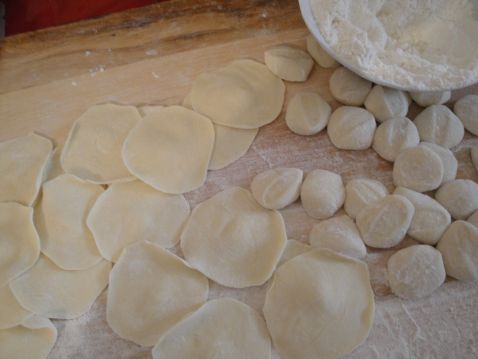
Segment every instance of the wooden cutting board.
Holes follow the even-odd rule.
[[[62,144],[73,121],[91,105],[107,102],[126,104],[178,104],[188,92],[192,81],[202,71],[216,68],[234,59],[247,57],[262,60],[264,49],[276,44],[291,43],[304,48],[307,31],[301,19],[297,2],[284,0],[270,1],[203,1],[184,0],[169,2],[69,25],[7,38],[0,43],[0,141],[34,131],[43,134]],[[476,284],[466,284],[450,280],[431,297],[417,301],[402,301],[391,294],[386,281],[386,262],[394,250],[370,250],[367,257],[376,298],[376,320],[370,336],[366,343],[352,353],[349,358],[371,358],[476,357],[478,352],[478,288]],[[233,185],[248,187],[253,176],[266,169],[281,166],[299,167],[305,171],[322,168],[338,172],[346,180],[363,176],[379,179],[392,191],[391,165],[381,159],[372,151],[343,151],[333,148],[325,133],[307,137],[296,136],[286,128],[283,113],[277,120],[261,129],[253,145],[245,156],[227,168],[209,173],[207,183],[201,188],[186,195],[191,207],[221,190]],[[150,350],[120,339],[108,327],[105,320],[106,291],[98,299],[89,313],[75,320],[54,322],[59,329],[58,341],[50,358],[150,358]],[[338,105],[327,88],[331,71],[316,66],[306,84],[287,83],[286,103],[298,91],[318,91],[335,109]],[[306,242],[311,228],[318,221],[308,217],[297,202],[283,211],[289,237]],[[241,290],[224,288],[211,282],[211,297],[233,296],[261,311],[266,286]],[[477,139],[467,134],[464,142],[454,150],[459,162],[458,178],[478,179],[469,157],[469,146],[478,145]],[[454,93],[452,102],[467,93],[478,93],[478,85]],[[409,115],[413,119],[420,108],[412,107]],[[413,241],[407,238],[399,247],[410,245]]]

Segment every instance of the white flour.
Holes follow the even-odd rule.
[[[323,37],[335,54],[353,67],[360,69],[363,75],[382,80],[398,87],[421,90],[435,90],[461,87],[478,81],[478,0],[310,0],[313,13]]]

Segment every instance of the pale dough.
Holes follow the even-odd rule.
[[[279,262],[278,266],[291,259],[301,254],[311,250],[314,249],[309,245],[308,244],[292,239],[288,239],[286,243],[286,246],[283,252]]]
[[[144,117],[149,114],[153,112],[155,112],[164,108],[164,106],[162,105],[144,105],[137,108],[141,116]],[[189,108],[191,107],[189,106],[184,106]]]
[[[330,56],[325,50],[324,51],[318,42],[317,42],[312,34],[309,34],[306,39],[307,50],[312,57],[321,67],[326,68],[331,68],[337,66],[338,64],[335,59]]]
[[[303,175],[303,171],[296,168],[274,168],[260,173],[254,177],[251,183],[251,191],[257,202],[265,208],[278,210],[287,206],[294,202],[299,198]]]
[[[431,143],[423,142],[419,144],[431,150],[440,157],[442,161],[444,172],[442,182],[442,184],[450,181],[455,179],[456,177],[458,166],[458,162],[452,151],[447,148]]]
[[[206,301],[208,294],[208,279],[187,265],[182,259],[152,243],[141,241],[126,247],[110,274],[109,286],[106,311],[107,322],[116,334],[123,338],[144,346],[151,346],[155,344],[164,332],[202,305]]]
[[[306,81],[313,67],[314,63],[312,57],[304,50],[292,46],[284,45],[278,45],[268,49],[264,53],[264,62],[271,72],[283,80],[295,82],[302,82]]]
[[[191,104],[194,109],[208,117],[215,123],[231,127],[249,129],[261,127],[275,120],[281,111],[284,100],[285,86],[281,79],[275,76],[264,64],[248,59],[239,59],[222,68],[199,75],[193,83],[191,91]]]
[[[86,224],[86,219],[90,210],[98,197],[104,190],[101,186],[78,179],[72,175],[63,174],[47,182],[43,186],[41,202],[35,210],[35,223],[39,234],[42,252],[58,266],[66,270],[82,270],[93,266],[102,260],[94,239]]]
[[[46,181],[50,180],[64,173],[63,169],[61,165],[61,153],[63,149],[63,145],[58,145],[60,146],[56,146],[52,153],[48,162],[45,169],[45,181]]]
[[[405,236],[411,224],[414,213],[414,205],[406,198],[399,195],[388,195],[369,205],[360,211],[356,219],[356,223],[363,240],[368,246],[376,248],[390,248],[400,243]]]
[[[283,218],[279,212],[265,209],[256,202],[250,192],[240,187],[231,187],[211,197],[194,208],[182,234],[180,243],[183,254],[188,262],[208,277],[221,285],[234,288],[241,288],[263,284],[272,274],[279,260],[287,240]]]
[[[158,190],[168,193],[177,194],[187,192],[198,188],[205,182],[209,163],[214,143],[214,129],[209,119],[193,111],[181,106],[170,106],[146,115],[131,131],[124,142],[123,151],[123,158],[128,169],[137,177]]]
[[[329,81],[329,88],[334,98],[345,105],[358,106],[363,105],[372,87],[372,83],[366,80],[344,67],[338,67],[333,73]]]
[[[182,195],[176,195],[166,194],[156,190],[140,181],[133,181],[124,183],[116,183],[110,186],[97,200],[89,214],[86,222],[94,237],[97,246],[102,256],[109,261],[116,262],[124,247],[137,240],[146,240],[166,248],[173,247],[179,240],[180,233],[190,212],[189,205]]]
[[[13,202],[0,203],[0,287],[2,287],[10,281],[33,266],[40,254],[40,242],[33,220],[33,209]]]
[[[371,145],[373,140],[376,127],[376,122],[372,114],[366,110],[358,107],[346,106],[342,106],[335,110],[330,117],[327,127],[327,132],[330,139],[334,146],[340,149],[349,150],[363,150],[369,148]]]
[[[389,119],[397,117],[403,117],[407,115],[409,106],[409,98],[404,91],[376,85],[369,93],[364,103],[367,110],[368,110],[374,115],[378,122],[383,122]]]
[[[414,245],[395,252],[389,259],[387,264],[389,285],[393,293],[400,297],[407,299],[417,299],[429,296],[444,283],[446,276],[444,265],[441,253],[430,245]]]
[[[327,125],[331,112],[331,107],[318,93],[312,92],[299,92],[290,100],[287,106],[286,114],[285,118],[288,128],[293,132],[300,135],[315,135],[324,129]]]
[[[351,218],[355,219],[359,212],[368,205],[373,203],[389,194],[387,188],[380,182],[376,180],[365,178],[358,178],[350,181],[346,184],[345,189],[346,194],[345,199],[344,208],[346,212]]]
[[[468,217],[467,221],[472,224],[476,226],[477,228],[478,226],[478,210],[477,210],[469,217]]]
[[[42,255],[31,269],[9,283],[10,287],[14,295],[22,307],[34,313],[45,317],[59,319],[72,319],[81,316],[89,310],[95,300],[108,284],[108,276],[111,269],[111,264],[104,260],[86,270],[74,271],[63,270],[46,257]]]
[[[202,359],[222,358],[227,359],[270,359],[271,353],[271,342],[264,319],[253,309],[247,305],[232,298],[219,298],[208,302],[195,312],[163,335],[153,349],[153,359],[170,359],[174,358],[183,359],[189,358]]]
[[[413,91],[409,93],[411,97],[419,106],[426,107],[433,105],[440,105],[445,103],[449,101],[451,97],[451,91],[440,91],[418,92],[413,92]]]
[[[436,193],[435,196],[436,200],[442,204],[446,208],[453,218],[458,219],[465,219],[473,213],[478,207],[478,184],[471,180],[461,179],[457,179],[444,184]]]
[[[453,109],[455,113],[464,125],[465,129],[476,136],[478,136],[478,95],[470,94],[458,100],[455,104]]]
[[[142,119],[135,106],[123,106],[112,104],[104,104],[91,107],[79,117],[72,127],[69,134],[61,155],[61,163],[65,172],[70,173],[82,179],[99,184],[107,184],[112,182],[129,180],[133,177],[124,164],[121,154],[123,143],[130,130]]]
[[[5,329],[19,325],[27,318],[33,314],[22,307],[21,307],[11,291],[10,287],[7,285],[2,286],[4,287],[0,287],[0,330]]]
[[[277,269],[267,292],[263,311],[273,342],[281,357],[287,359],[337,358],[349,353],[366,339],[372,326],[374,317],[374,296],[370,283],[367,263],[326,250],[312,250],[288,261]]]
[[[48,139],[33,133],[6,141],[0,143],[0,202],[14,201],[29,206],[33,205],[36,199],[43,180],[45,176],[45,169],[51,156],[53,147],[52,142]]]
[[[309,216],[319,219],[325,219],[334,215],[342,206],[345,200],[345,191],[341,176],[333,172],[325,170],[318,169],[309,173],[304,180],[301,190],[301,200],[304,209]]]
[[[472,163],[476,171],[478,171],[478,147],[472,147],[470,151],[470,155],[471,157]]]

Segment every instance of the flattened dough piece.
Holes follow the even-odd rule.
[[[44,178],[46,166],[52,153],[53,146],[51,141],[44,137],[31,133],[25,136],[19,137],[6,141],[0,143],[0,202],[4,202],[11,201],[20,203],[24,205],[31,206],[35,201]]]
[[[277,78],[265,65],[252,60],[243,59],[235,61],[220,69],[199,75],[192,85],[191,94],[191,101],[193,109],[208,117],[215,123],[231,127],[249,129],[261,127],[271,122],[280,114],[284,100],[285,86],[281,79]]]
[[[455,113],[464,125],[465,129],[476,136],[478,136],[478,95],[470,94],[458,100],[455,104],[453,109]]]
[[[155,344],[163,333],[199,307],[206,301],[208,294],[208,280],[202,274],[191,268],[182,259],[152,243],[141,241],[126,247],[110,274],[106,313],[109,326],[121,337],[144,346],[151,346]]]
[[[72,175],[63,174],[47,182],[43,185],[41,204],[35,210],[35,222],[40,239],[42,252],[59,267],[66,270],[82,270],[93,266],[102,260],[94,239],[86,224],[86,219],[98,196],[104,191],[101,186],[78,179]]]
[[[312,92],[299,92],[288,102],[285,120],[288,127],[294,133],[301,135],[314,135],[318,133],[327,126],[331,112],[331,107],[318,93]]]
[[[357,178],[349,181],[345,187],[345,192],[346,192],[344,208],[346,212],[351,218],[355,219],[359,212],[365,207],[373,203],[389,194],[387,188],[380,182],[376,180],[365,178]]]
[[[40,241],[33,222],[33,209],[13,202],[0,203],[0,286],[4,286],[11,280],[27,270],[32,266],[38,258],[40,253]]]
[[[436,200],[442,204],[446,208],[453,218],[458,219],[465,219],[473,213],[478,207],[478,184],[471,180],[457,179],[444,184],[436,193],[435,196]]]
[[[220,358],[235,359],[269,359],[271,355],[271,343],[265,322],[255,310],[243,303],[231,298],[221,298],[209,301],[195,312],[172,328],[162,336],[153,349],[153,359],[189,358],[200,359]]]
[[[89,310],[95,300],[107,285],[109,273],[111,269],[111,263],[103,260],[97,264],[85,270],[75,271],[62,270],[46,257],[42,255],[31,269],[17,278],[10,282],[10,288],[22,307],[34,313],[45,317],[59,319],[72,319],[81,316]]]
[[[256,202],[249,191],[239,187],[231,187],[217,194],[195,207],[181,236],[181,249],[188,262],[212,280],[227,287],[240,288],[257,285],[261,285],[271,276],[274,269],[279,260],[287,240],[283,218],[279,212],[265,209]]]
[[[129,180],[133,177],[124,164],[121,154],[123,143],[130,130],[142,119],[138,111],[134,106],[123,106],[112,104],[104,104],[90,107],[87,111],[80,116],[71,129],[61,155],[61,163],[64,171],[85,180],[99,184],[107,184],[112,182]]]
[[[19,325],[27,318],[33,314],[22,307],[21,307],[11,291],[10,287],[7,285],[0,287],[0,330],[10,328]]]
[[[364,102],[372,87],[372,83],[367,80],[362,78],[353,72],[344,67],[338,67],[333,73],[329,81],[330,90],[335,99],[346,105],[356,106],[360,106],[364,104]]]
[[[312,57],[321,67],[325,68],[329,68],[337,66],[338,64],[325,50],[324,51],[318,42],[317,42],[312,34],[309,34],[306,39],[307,50]]]
[[[278,268],[267,292],[263,312],[274,344],[283,359],[337,358],[349,353],[366,339],[373,323],[374,313],[374,296],[370,283],[368,268],[364,262],[326,250],[313,250],[291,259]]]
[[[313,67],[314,61],[308,53],[302,49],[286,45],[278,45],[266,50],[264,54],[265,65],[270,69],[270,71],[280,78],[287,81],[302,82],[306,81]]]
[[[286,243],[286,246],[283,252],[280,260],[278,266],[291,259],[299,255],[308,251],[313,250],[311,246],[307,244],[293,239],[289,239]]]
[[[45,173],[44,177],[46,181],[50,180],[64,173],[64,171],[61,165],[61,154],[63,149],[63,145],[59,145],[54,148],[54,149],[47,164],[45,169]]]
[[[116,262],[124,247],[138,240],[146,240],[157,244],[165,248],[173,247],[179,240],[180,232],[190,212],[189,205],[182,195],[176,195],[166,194],[156,190],[140,181],[113,184],[99,197],[88,215],[87,224],[93,235],[101,255],[107,260]]]
[[[440,105],[445,103],[449,101],[451,97],[451,91],[439,91],[417,92],[413,92],[413,91],[409,93],[411,97],[419,106],[426,107],[433,105]]]
[[[419,146],[423,146],[431,150],[440,157],[442,161],[444,172],[442,182],[442,184],[450,181],[455,179],[457,172],[458,164],[457,160],[452,151],[447,148],[431,143],[426,142],[422,142]]]
[[[397,117],[403,117],[407,115],[409,106],[409,99],[403,91],[386,87],[375,85],[368,95],[364,103],[367,110],[371,112],[374,115],[378,122],[383,122],[389,119]]]

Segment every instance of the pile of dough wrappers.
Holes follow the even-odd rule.
[[[389,285],[396,295],[411,300],[428,296],[444,283],[446,275],[462,281],[478,281],[478,185],[470,180],[456,179],[457,161],[451,149],[463,140],[464,129],[478,136],[478,95],[469,95],[455,102],[453,112],[445,105],[451,92],[410,93],[374,85],[335,63],[309,35],[306,50],[282,44],[265,51],[265,65],[251,59],[236,60],[222,68],[199,75],[182,105],[139,107],[103,104],[90,107],[73,125],[65,143],[55,148],[48,138],[32,133],[0,143],[0,358],[46,358],[55,343],[58,332],[49,319],[73,319],[85,314],[107,286],[107,323],[118,336],[143,346],[151,346],[154,359],[185,358],[270,359],[273,344],[283,359],[338,358],[352,351],[366,339],[374,320],[374,298],[365,257],[369,248],[392,248],[408,235],[420,243],[397,251],[388,261]],[[336,67],[330,79],[331,94],[344,105],[334,110],[317,92],[299,92],[287,103],[285,118],[290,131],[306,136],[325,130],[337,149],[360,150],[372,147],[382,158],[393,163],[394,193],[374,178],[356,178],[344,184],[340,175],[320,168],[305,175],[297,168],[273,168],[256,175],[249,189],[230,187],[199,204],[192,211],[182,194],[204,185],[208,171],[224,168],[245,154],[260,128],[278,118],[284,103],[285,81],[306,81],[316,61],[322,67]],[[312,228],[309,244],[287,239],[284,221],[279,210],[300,199],[306,214],[321,221]],[[269,282],[262,314],[234,298],[208,299],[209,280],[233,289],[262,285]],[[424,108],[413,122],[406,117],[412,100]],[[478,147],[471,152],[474,165],[478,166]],[[179,244],[182,258],[168,250]],[[334,216],[343,206],[346,214]]]

